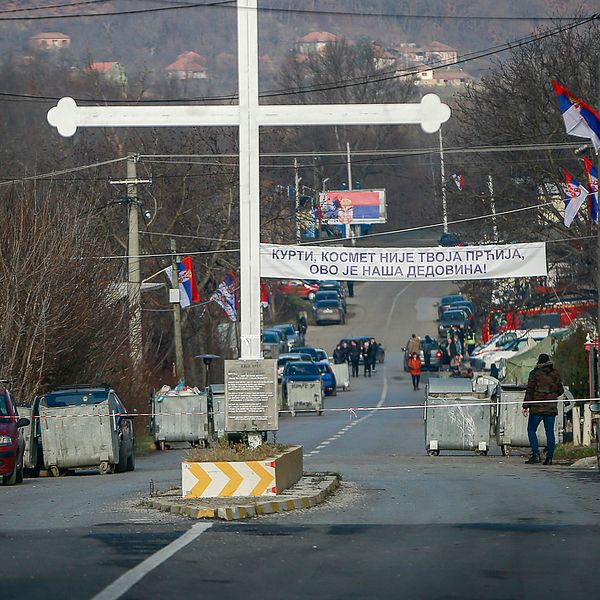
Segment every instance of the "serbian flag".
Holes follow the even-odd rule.
[[[237,321],[237,302],[235,284],[235,273],[231,272],[223,277],[217,289],[210,298],[221,306],[228,318],[233,322]]]
[[[262,308],[268,308],[268,307],[270,303],[268,289],[266,283],[263,281],[261,281],[260,286],[260,304]]]
[[[563,170],[565,177],[565,204],[564,223],[566,227],[570,227],[573,221],[577,215],[580,207],[588,195],[588,191],[568,172]]]
[[[588,181],[589,191],[590,214],[593,221],[598,223],[598,172],[596,166],[586,157],[583,158]]]
[[[552,82],[565,125],[567,134],[582,138],[589,139],[592,143],[597,154],[600,150],[600,115],[591,107],[568,91],[564,86],[553,80]]]
[[[183,257],[178,264],[178,275],[180,295],[180,305],[182,309],[200,301],[200,296],[195,279],[191,257]],[[172,282],[172,270],[169,266],[165,271],[170,281]]]
[[[452,175],[452,179],[453,179],[459,191],[462,191],[464,188],[464,177],[462,173],[457,173]]]

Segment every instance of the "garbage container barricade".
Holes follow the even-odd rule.
[[[349,371],[348,364],[346,361],[345,363],[335,364],[332,365],[338,391],[340,388],[344,391],[348,390],[350,386],[350,376]]]
[[[316,411],[318,415],[322,415],[323,405],[323,394],[322,383],[310,381],[306,382],[298,381],[290,381],[287,385],[287,402],[288,408],[292,416],[296,416],[296,411]]]
[[[206,390],[201,391],[197,388],[186,388],[182,390],[172,390],[166,386],[152,396],[152,415],[150,429],[157,449],[164,449],[167,443],[180,442],[188,442],[191,446],[207,445],[209,432],[208,400]]]
[[[48,407],[43,402],[39,404],[39,427],[44,467],[55,476],[68,469],[99,467],[101,474],[108,473],[112,467],[119,463],[119,442],[117,430],[117,416],[118,408],[114,399],[110,398],[102,402],[83,406],[68,405],[63,407]]]
[[[30,420],[30,425],[22,429],[25,445],[25,449],[23,459],[23,466],[26,475],[37,474],[37,471],[41,465],[38,464],[38,446],[41,450],[41,445],[38,443],[39,439],[39,419],[33,418],[37,413],[33,407],[17,406],[19,416]]]
[[[488,391],[473,391],[472,379],[440,379],[429,380],[426,393],[424,415],[426,452],[432,456],[436,456],[443,450],[475,451],[478,455],[487,455],[490,443],[490,431],[491,405]]]
[[[529,448],[530,446],[527,430],[528,418],[522,414],[522,404],[527,386],[511,385],[502,385],[498,395],[495,410],[496,415],[495,428],[495,438],[502,451],[503,455],[508,455],[511,448]],[[564,431],[564,402],[558,402],[558,413],[555,423],[555,437],[557,443],[562,443]],[[544,427],[540,425],[537,431],[538,442],[540,447],[546,447],[547,441]],[[565,394],[560,399],[572,399],[573,397],[569,390],[565,390]]]

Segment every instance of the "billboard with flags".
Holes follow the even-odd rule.
[[[344,190],[342,191],[329,191],[320,193],[320,205],[322,216],[322,223],[333,225],[385,223],[387,219],[386,190]]]

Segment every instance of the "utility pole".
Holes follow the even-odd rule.
[[[598,306],[596,330],[596,337],[600,340],[600,217],[597,226],[597,253],[596,278],[597,290]],[[597,66],[598,71],[597,76],[598,107],[600,110],[600,57],[599,55]],[[597,198],[600,205],[600,151],[597,155],[597,165],[599,186],[598,184]],[[600,356],[597,361],[597,369],[598,369],[596,381],[600,383]],[[594,343],[592,346],[592,353],[594,350]],[[598,350],[600,353],[600,345]]]
[[[142,359],[142,325],[141,302],[141,275],[139,241],[139,206],[137,185],[143,183],[151,183],[151,179],[137,179],[137,167],[138,155],[130,152],[127,156],[127,178],[123,180],[110,180],[113,185],[122,184],[126,185],[126,202],[128,209],[128,271],[127,290],[129,313],[129,333],[130,355],[134,365],[138,365]]]
[[[301,240],[301,233],[299,213],[300,209],[300,191],[299,187],[302,179],[299,175],[298,164],[297,157],[294,160],[295,186],[295,212],[296,234],[296,239],[299,243]]]
[[[497,223],[496,214],[496,209],[494,191],[492,175],[488,173],[488,187],[489,191],[491,208],[492,220],[493,232],[494,242],[498,243],[499,239]]]
[[[171,238],[170,243],[172,255],[171,258],[171,266],[172,270],[170,299],[173,307],[174,342],[175,348],[175,374],[177,381],[184,380],[185,376],[183,356],[183,349],[181,325],[181,315],[180,296],[179,277],[177,252],[175,239]]]
[[[445,181],[445,168],[444,155],[443,138],[441,126],[440,125],[439,134],[440,164],[441,182],[442,211],[443,217],[443,229],[444,233],[448,233],[448,225],[447,202],[446,190]]]

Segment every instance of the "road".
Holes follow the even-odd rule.
[[[422,410],[401,408],[422,402],[422,392],[415,392],[402,367],[402,348],[411,333],[435,333],[435,299],[450,289],[445,284],[399,283],[356,285],[356,297],[350,301],[351,318],[346,326],[311,327],[308,342],[331,351],[337,339],[349,334],[373,335],[386,345],[386,361],[372,378],[353,378],[351,390],[328,399],[326,407],[344,410],[282,418],[277,441],[304,444],[306,471],[337,471],[344,477],[341,491],[322,507],[236,523],[214,523],[210,527],[136,507],[152,480],[158,488],[178,484],[181,451],[174,450],[139,458],[135,473],[103,476],[91,473],[56,479],[25,480],[23,486],[0,488],[0,536],[3,560],[2,597],[39,599],[134,598],[208,597],[281,598],[469,598],[510,599],[568,595],[572,599],[593,597],[599,587],[595,566],[600,554],[600,478],[596,472],[524,464],[523,457],[502,457],[497,451],[484,458],[460,451],[429,458],[424,451]],[[391,410],[364,412],[356,409],[377,406]]]

